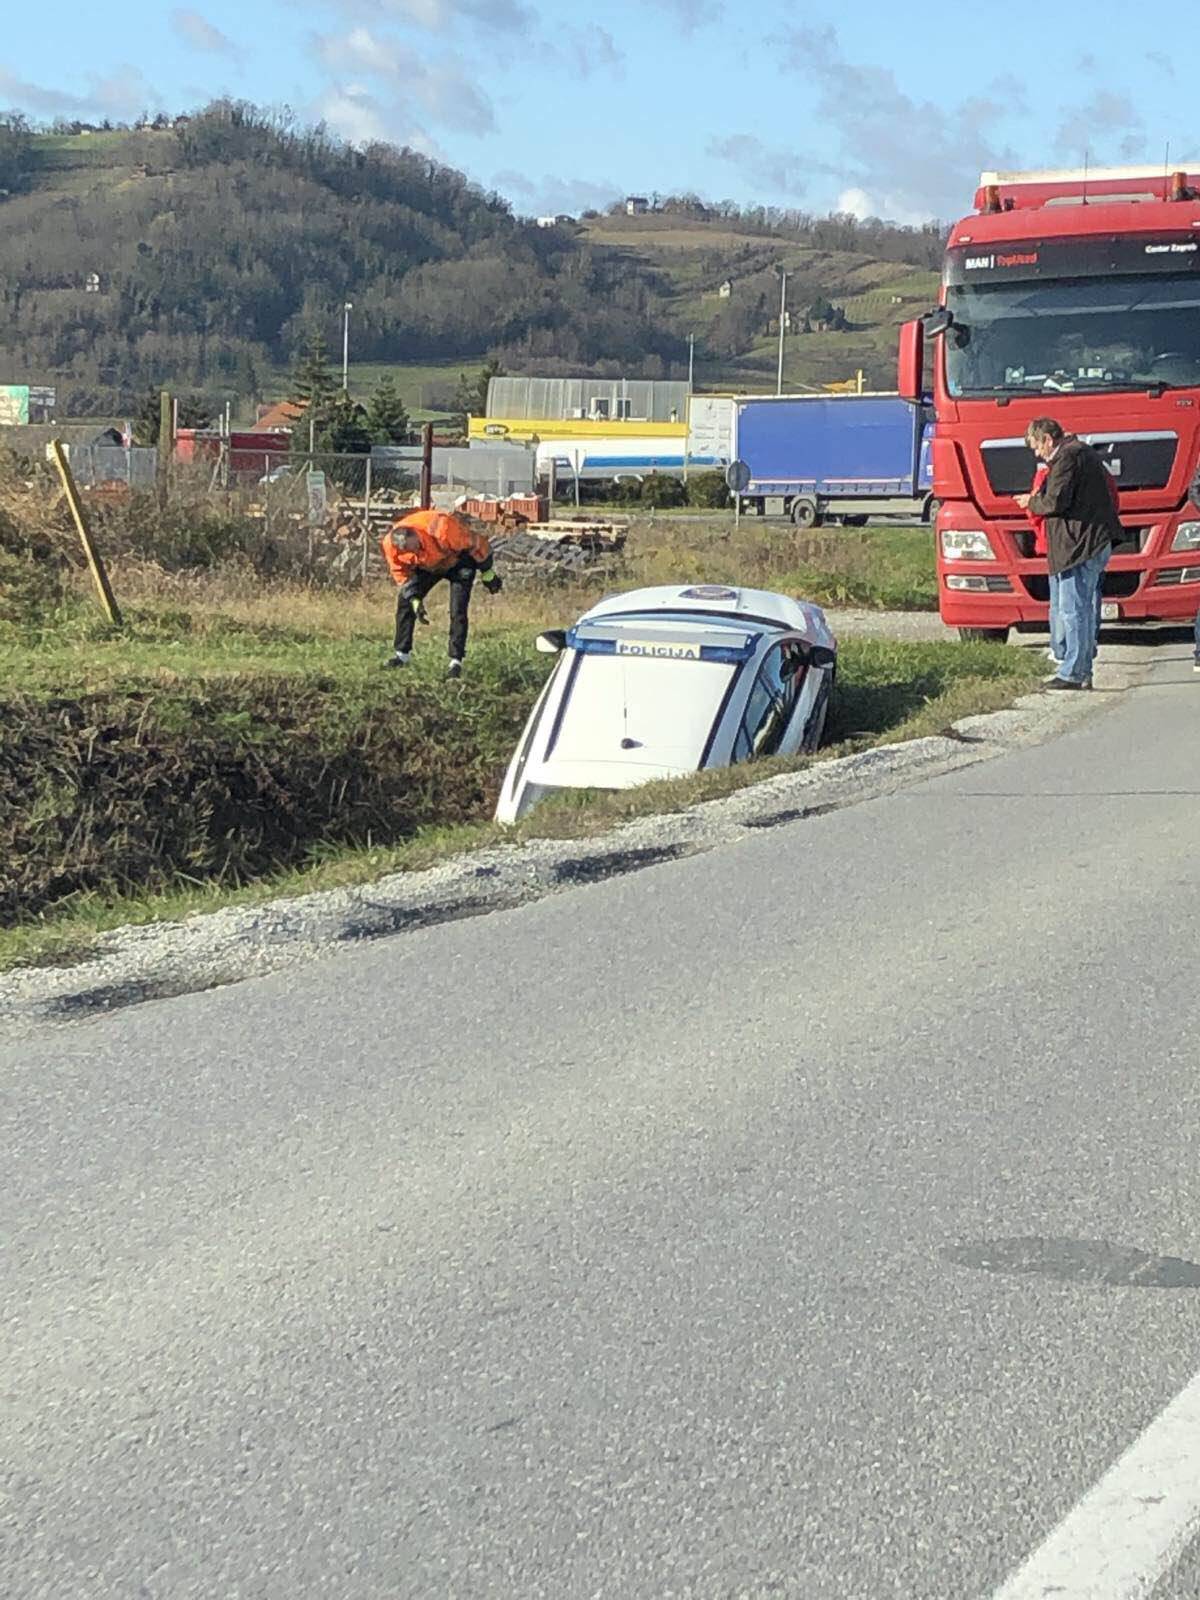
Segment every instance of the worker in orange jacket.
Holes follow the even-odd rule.
[[[386,562],[399,588],[393,656],[384,664],[390,668],[404,667],[410,659],[416,620],[426,621],[423,599],[444,578],[450,585],[449,676],[458,677],[461,673],[468,632],[471,591],[477,574],[490,593],[497,594],[503,582],[495,571],[489,540],[456,515],[424,508],[407,514],[395,522],[381,542]]]

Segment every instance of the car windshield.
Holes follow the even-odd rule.
[[[1200,280],[1195,273],[1130,275],[960,284],[946,288],[946,302],[955,319],[945,338],[947,387],[950,395],[1054,393],[1200,385]]]

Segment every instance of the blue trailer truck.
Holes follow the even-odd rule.
[[[929,454],[932,418],[924,408],[891,394],[738,397],[734,404],[731,483],[741,485],[742,506],[764,515],[786,515],[803,528],[833,520],[860,526],[872,515],[903,515],[929,521],[935,515]]]

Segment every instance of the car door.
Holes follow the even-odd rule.
[[[765,757],[779,752],[789,738],[795,707],[797,686],[800,680],[791,656],[785,657],[785,650],[794,650],[794,642],[782,641],[772,645],[760,662],[733,745],[732,762]]]

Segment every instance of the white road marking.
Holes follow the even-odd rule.
[[[1199,1372],[1051,1533],[1045,1541],[993,1596],[994,1600],[1143,1600],[1174,1565],[1200,1527],[1200,1376]]]

